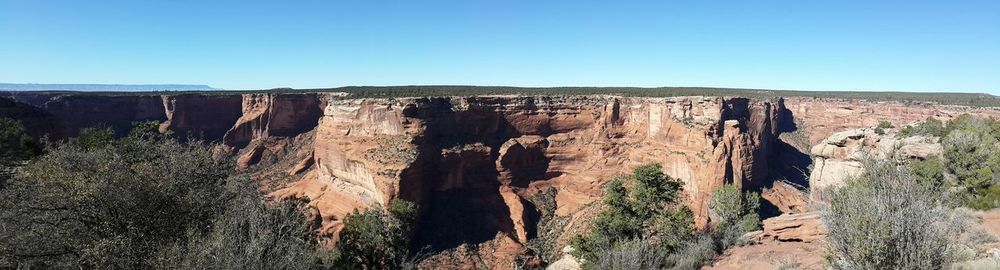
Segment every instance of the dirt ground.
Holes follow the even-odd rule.
[[[790,242],[767,241],[757,244],[738,247],[728,249],[714,264],[703,268],[703,270],[767,270],[780,269],[779,266],[797,266],[789,269],[823,269],[825,250],[823,243],[819,242],[806,243],[802,242]]]
[[[779,269],[783,266],[787,267],[796,266],[788,269],[823,269],[826,251],[823,242],[806,243],[802,242],[788,242],[766,241],[758,244],[732,248],[726,251],[714,264],[704,267],[703,270],[759,270],[766,270]],[[991,233],[1000,237],[1000,209],[994,209],[982,213],[982,225]]]
[[[1000,236],[1000,208],[994,209],[984,212],[982,218],[982,223],[985,228],[990,232],[997,236]]]

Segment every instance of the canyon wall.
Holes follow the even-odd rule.
[[[173,132],[177,137],[199,139],[213,142],[224,141],[227,145],[236,144],[241,148],[251,140],[272,136],[291,137],[308,131],[315,127],[326,101],[325,95],[311,93],[303,94],[166,94],[162,95],[142,94],[103,95],[95,94],[55,94],[47,93],[35,95],[23,93],[0,93],[14,100],[31,105],[45,112],[52,121],[47,125],[36,127],[37,132],[49,134],[54,140],[77,136],[81,129],[95,127],[111,128],[120,136],[126,135],[135,122],[150,121],[160,123],[160,132]]]
[[[602,191],[602,184],[640,164],[655,162],[662,164],[665,172],[684,183],[685,201],[695,213],[698,227],[712,221],[707,208],[710,191],[726,183],[734,183],[747,189],[763,187],[768,179],[768,160],[778,135],[783,104],[781,100],[752,100],[741,98],[690,97],[670,98],[628,98],[605,96],[577,96],[573,97],[466,97],[444,98],[358,99],[331,101],[319,122],[313,143],[314,169],[303,173],[301,181],[274,193],[278,197],[308,196],[325,220],[325,233],[335,236],[340,218],[356,208],[400,198],[415,202],[420,206],[422,216],[417,241],[438,249],[454,248],[464,243],[480,243],[507,236],[521,244],[538,235],[540,207],[529,198],[548,190],[555,190],[554,214],[571,220],[565,227],[556,229],[569,232],[587,222],[584,209],[595,207]]]
[[[345,99],[336,95],[308,94],[180,95],[55,95],[44,98],[20,98],[50,113],[60,123],[51,125],[51,133],[72,137],[83,127],[107,126],[124,135],[134,121],[158,121],[161,131],[220,143],[224,149],[238,155],[239,168],[251,167],[274,145],[275,137],[290,141],[306,133],[312,138],[295,140],[305,154],[286,168],[269,168],[286,172],[289,183],[271,194],[277,197],[309,197],[325,220],[323,232],[335,237],[340,218],[355,209],[403,198],[421,205],[420,241],[439,249],[492,240],[500,233],[522,244],[536,236],[541,208],[528,198],[554,188],[554,215],[570,218],[569,226],[583,226],[588,220],[577,217],[584,208],[593,208],[602,191],[601,184],[643,163],[660,162],[666,173],[684,182],[685,202],[694,210],[699,227],[710,222],[707,206],[710,191],[728,182],[749,189],[766,186],[770,156],[777,139],[785,109],[782,100],[757,100],[713,97],[631,98],[608,96],[529,97],[518,96],[375,99]]]
[[[809,146],[819,143],[824,139],[834,133],[850,129],[876,127],[880,121],[886,121],[891,123],[895,126],[901,126],[932,117],[941,120],[947,120],[963,114],[967,114],[984,118],[1000,118],[1000,108],[983,108],[955,105],[942,105],[926,102],[872,102],[861,100],[831,99],[799,97],[788,97],[785,103],[799,126],[808,133]]]
[[[473,244],[493,245],[494,257],[509,258],[525,251],[524,246],[529,240],[548,236],[557,250],[587,226],[598,208],[603,183],[639,165],[654,162],[662,164],[664,172],[684,183],[684,203],[694,211],[698,228],[713,222],[707,207],[711,190],[730,182],[746,190],[764,191],[779,212],[803,212],[803,206],[795,204],[796,188],[786,184],[775,190],[774,179],[809,173],[809,147],[844,129],[876,126],[882,120],[899,126],[931,116],[946,119],[965,113],[988,117],[1000,117],[998,110],[914,103],[811,99],[798,97],[768,100],[726,97],[688,97],[654,98],[603,96],[501,96],[371,99],[350,99],[337,94],[315,93],[287,94],[239,94],[126,95],[116,96],[40,94],[12,96],[39,109],[30,114],[51,124],[33,121],[32,130],[59,138],[75,136],[81,128],[106,125],[122,136],[135,121],[159,121],[160,131],[219,143],[221,151],[234,154],[239,170],[249,170],[277,199],[307,197],[323,221],[320,233],[335,240],[342,217],[355,210],[404,198],[419,205],[420,217],[415,242],[441,251]],[[820,173],[825,173],[830,156],[820,150]]]

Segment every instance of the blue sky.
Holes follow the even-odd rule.
[[[27,83],[178,83],[205,84],[228,89],[287,87],[303,88],[361,85],[460,84],[530,86],[703,86],[819,90],[967,91],[1000,94],[1000,1],[769,1],[432,1],[196,1],[192,0],[136,1],[92,1],[0,0],[0,82]]]

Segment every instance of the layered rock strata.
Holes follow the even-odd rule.
[[[464,243],[490,241],[500,232],[523,244],[536,235],[540,209],[526,199],[544,189],[556,188],[555,215],[574,219],[575,213],[599,200],[604,182],[638,165],[653,162],[662,163],[666,173],[684,182],[685,200],[695,212],[699,226],[709,223],[707,203],[710,191],[728,182],[747,188],[763,186],[767,178],[768,158],[778,134],[778,114],[783,108],[781,100],[757,101],[739,98],[629,98],[598,96],[559,97],[494,97],[334,100],[327,106],[316,130],[313,168],[302,182],[277,192],[281,196],[309,196],[321,211],[332,236],[338,229],[339,219],[358,206],[385,204],[396,198],[417,202],[422,212],[419,240],[436,248],[452,248]],[[314,192],[296,192],[303,188]]]

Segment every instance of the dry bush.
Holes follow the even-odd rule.
[[[667,265],[673,265],[668,269],[679,270],[693,270],[698,269],[710,262],[718,255],[716,248],[716,240],[709,235],[705,234],[685,243],[677,252],[670,255],[667,259]]]
[[[785,257],[778,261],[776,266],[775,267],[776,270],[796,270],[801,268],[801,264],[797,261],[791,258]]]
[[[595,260],[592,264],[593,269],[603,269],[614,270],[619,269],[623,270],[646,269],[659,269],[664,263],[668,255],[667,251],[658,247],[651,241],[640,239],[634,239],[619,243],[616,247],[608,249],[598,253]]]
[[[951,218],[950,209],[944,207],[931,190],[921,186],[907,167],[888,161],[869,161],[863,163],[864,173],[846,182],[845,186],[836,189],[832,192],[829,206],[824,215],[824,220],[829,232],[828,241],[832,255],[831,266],[844,269],[941,269],[952,260],[952,237],[957,229]]]

